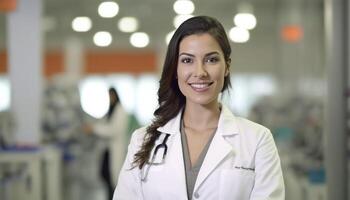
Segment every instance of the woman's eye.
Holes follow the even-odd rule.
[[[182,58],[181,61],[183,63],[192,63],[192,59],[190,58]]]
[[[210,57],[206,59],[206,62],[211,63],[215,63],[219,61],[219,58],[215,57]]]

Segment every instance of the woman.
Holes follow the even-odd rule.
[[[94,134],[104,139],[108,140],[108,146],[105,152],[103,152],[101,170],[101,176],[107,188],[108,195],[108,199],[112,199],[113,195],[113,190],[116,184],[118,178],[118,174],[120,170],[124,158],[125,152],[126,147],[125,142],[127,136],[128,120],[128,115],[121,105],[117,91],[113,88],[110,88],[108,92],[109,92],[109,107],[108,111],[106,115],[106,119],[92,125],[92,126],[86,124],[84,128],[86,133],[90,134]]]
[[[149,127],[136,130],[132,137],[126,160],[120,174],[117,186],[114,195],[114,200],[125,199],[175,200],[190,199],[231,199],[235,200],[256,199],[284,199],[284,186],[279,156],[271,134],[267,128],[247,120],[234,116],[225,105],[221,105],[218,101],[219,93],[228,89],[230,85],[230,74],[229,70],[231,49],[224,28],[217,20],[206,16],[199,16],[187,20],[176,30],[169,44],[158,92],[159,106],[154,113],[155,119]]]

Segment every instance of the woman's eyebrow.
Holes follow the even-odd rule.
[[[210,56],[215,54],[219,54],[219,52],[215,51],[205,54],[205,57]]]
[[[205,57],[210,56],[215,54],[219,54],[219,52],[215,51],[211,52],[207,53],[206,52]],[[186,56],[195,57],[195,55],[189,53],[183,52],[184,53],[180,53],[179,56],[186,55]]]
[[[186,56],[195,57],[193,54],[187,53],[183,52],[185,53],[180,53],[179,56],[186,55]]]

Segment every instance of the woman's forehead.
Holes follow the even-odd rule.
[[[196,34],[190,35],[182,39],[179,46],[179,54],[184,53],[195,54],[193,55],[200,54],[205,54],[209,52],[216,51],[222,54],[222,50],[218,42],[214,37],[207,33],[203,33],[201,34]]]

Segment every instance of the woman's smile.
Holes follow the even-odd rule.
[[[196,82],[194,83],[189,83],[189,84],[192,88],[194,91],[199,92],[204,92],[208,90],[209,88],[213,83],[214,82],[200,82],[196,83]]]

